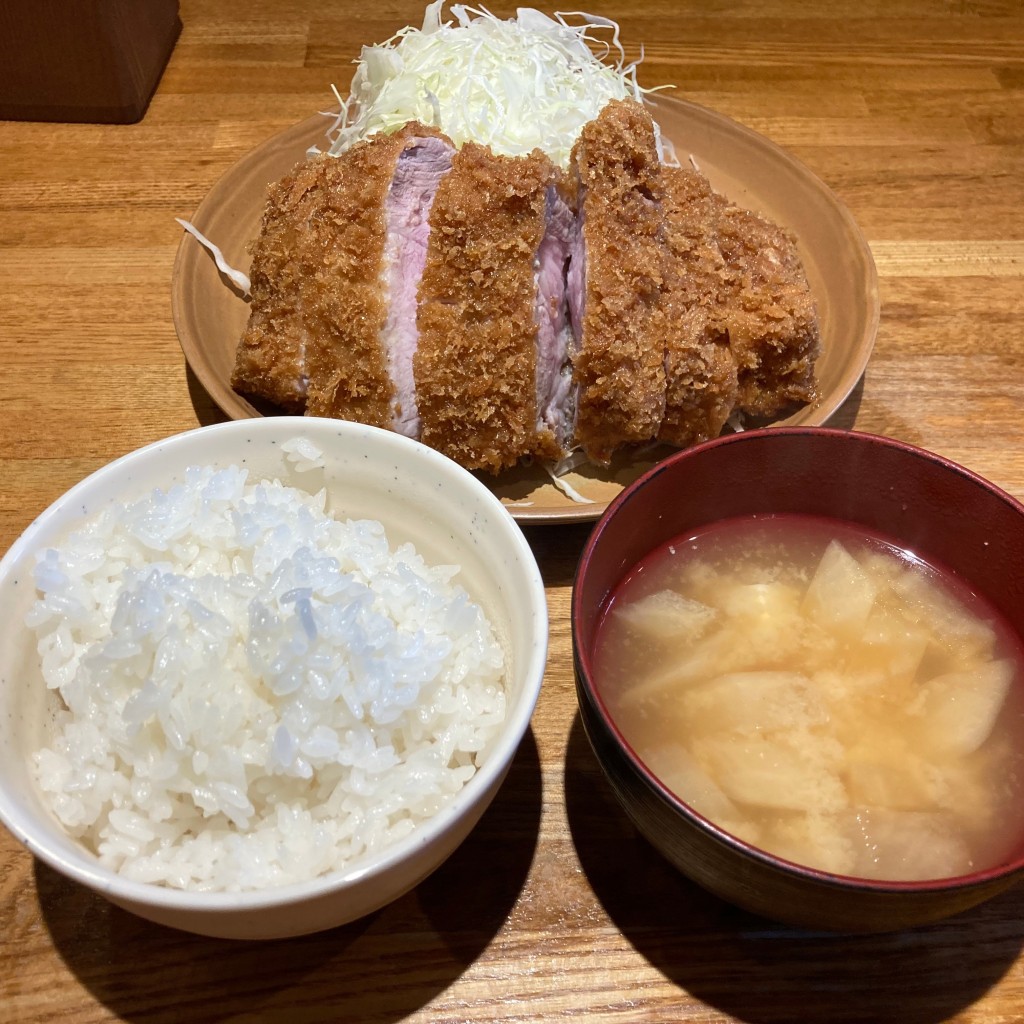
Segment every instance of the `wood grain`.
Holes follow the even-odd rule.
[[[588,528],[571,525],[528,530],[547,583],[552,625],[550,663],[532,729],[494,806],[458,853],[412,894],[363,921],[319,936],[262,945],[230,944],[160,929],[128,915],[34,862],[5,832],[0,835],[0,1019],[12,1022],[349,1021],[373,1024],[480,1021],[702,1022],[939,1022],[1005,1024],[1024,1019],[1024,889],[940,925],[885,937],[824,936],[775,926],[724,905],[671,871],[625,822],[593,760],[576,715],[568,618],[571,577]],[[896,436],[954,458],[1024,499],[1024,212],[1024,17],[1019,0],[808,0],[650,0],[642,5],[608,0],[587,7],[620,20],[630,56],[646,51],[640,79],[738,119],[790,150],[833,188],[854,214],[872,246],[880,274],[882,317],[876,350],[862,383],[833,420],[837,425]],[[253,146],[331,103],[330,84],[346,89],[358,48],[422,18],[422,4],[257,0],[244,4],[181,0],[183,31],[145,118],[135,126],[0,124],[0,544],[5,549],[40,511],[89,471],[143,444],[221,417],[185,367],[171,321],[168,283],[180,232],[172,217],[189,215],[220,175]]]

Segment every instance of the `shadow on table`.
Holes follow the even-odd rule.
[[[807,932],[770,922],[728,905],[679,874],[636,831],[624,815],[593,754],[578,715],[571,730],[565,766],[565,789],[569,826],[581,864],[600,903],[629,942],[668,979],[707,1004],[750,1024],[832,1024],[897,1021],[901,1024],[933,1024],[950,1019],[979,998],[1011,968],[1024,944],[1024,889],[1013,890],[984,905],[939,924],[887,935],[855,936]]]
[[[220,408],[195,374],[190,366],[186,365],[185,371],[190,400],[200,426],[208,426],[227,421],[232,418]],[[285,415],[285,411],[272,403],[246,395],[246,400],[261,416],[270,417]]]
[[[367,918],[326,932],[286,940],[251,942],[210,939],[155,925],[117,908],[36,861],[35,878],[42,913],[56,949],[81,983],[120,1019],[130,1022],[179,1022],[254,1021],[293,1024],[325,1020],[385,1024],[405,1019],[451,985],[486,948],[507,919],[528,874],[537,842],[541,809],[541,779],[538,752],[532,732],[526,734],[499,794],[472,833],[448,861],[410,893]]]
[[[523,525],[522,529],[539,565],[545,587],[570,587],[584,546],[595,524],[589,521],[577,524],[537,525]]]
[[[196,376],[191,367],[186,364],[185,369],[186,380],[190,400],[200,426],[207,426],[226,421],[230,418],[222,411]]]
[[[856,422],[862,401],[865,383],[863,374],[858,380],[845,400],[823,425],[832,428],[848,430],[856,429]]]

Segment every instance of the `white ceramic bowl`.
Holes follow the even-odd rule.
[[[527,729],[539,692],[546,660],[548,625],[544,588],[535,559],[519,528],[498,500],[468,472],[427,447],[390,432],[350,423],[297,416],[230,422],[187,432],[129,454],[86,478],[35,520],[0,562],[0,603],[5,611],[0,633],[0,820],[38,858],[66,876],[103,894],[118,906],[162,924],[217,937],[271,938],[310,933],[354,920],[390,902],[419,883],[457,848],[492,800]],[[45,740],[53,697],[45,689],[36,659],[34,635],[22,622],[35,596],[32,573],[36,552],[61,540],[77,523],[110,502],[128,500],[175,482],[189,465],[247,465],[253,478],[282,476],[281,443],[301,435],[324,451],[323,479],[335,514],[383,521],[391,545],[410,540],[429,563],[461,564],[460,583],[484,608],[508,645],[510,698],[503,731],[487,761],[448,806],[405,839],[375,857],[308,882],[269,890],[238,893],[193,893],[129,881],[112,872],[66,833],[42,804],[30,774],[29,757]]]

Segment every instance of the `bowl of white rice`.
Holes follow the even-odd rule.
[[[0,563],[4,624],[0,634],[0,820],[41,861],[130,911],[162,924],[219,937],[274,938],[319,931],[365,916],[414,887],[453,853],[491,802],[529,725],[544,673],[549,629],[543,583],[530,547],[502,503],[472,475],[425,446],[388,431],[340,421],[279,417],[231,422],[190,431],[127,455],[82,481],[33,522]]]

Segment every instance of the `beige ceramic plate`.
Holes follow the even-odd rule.
[[[713,111],[664,96],[650,103],[653,114],[682,162],[691,156],[716,189],[736,203],[759,212],[790,229],[796,235],[819,316],[824,350],[818,364],[821,400],[777,422],[792,425],[822,425],[836,411],[858,382],[870,355],[878,325],[879,307],[876,271],[869,248],[849,212],[812,172],[769,140]],[[179,248],[172,283],[172,310],[182,349],[195,375],[225,414],[236,419],[272,414],[273,410],[252,404],[229,387],[235,347],[248,318],[248,303],[219,274],[212,259],[193,237],[185,235]],[[326,118],[316,115],[271,139],[229,170],[215,185],[192,218],[196,227],[221,247],[229,264],[245,271],[249,266],[248,243],[257,235],[268,184],[281,177],[302,158],[310,144],[325,143]],[[485,480],[521,523],[575,522],[596,519],[621,489],[670,451],[662,447],[645,459],[621,460],[608,469],[585,466],[563,478],[592,504],[580,504],[559,491],[541,466],[523,467]]]

